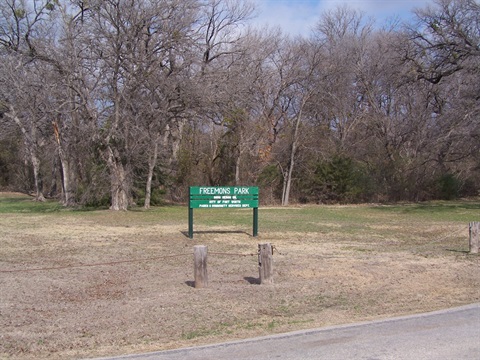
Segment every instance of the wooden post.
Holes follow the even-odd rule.
[[[470,240],[469,238],[470,252],[472,254],[476,254],[479,252],[480,240],[480,222],[471,222],[469,225],[469,230]]]
[[[207,259],[207,246],[201,245],[195,245],[194,248],[194,272],[195,288],[199,288],[208,287]]]
[[[273,262],[272,247],[270,243],[265,243],[263,244],[258,244],[259,251],[258,255],[259,265],[259,276],[260,284],[273,284]]]

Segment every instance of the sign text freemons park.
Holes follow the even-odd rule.
[[[227,187],[194,186],[189,188],[189,237],[193,239],[193,209],[210,208],[236,208],[253,209],[253,236],[257,236],[258,228],[258,206],[259,202],[258,197],[259,192],[257,187],[247,187],[243,186]]]
[[[190,187],[190,208],[258,208],[258,187]]]

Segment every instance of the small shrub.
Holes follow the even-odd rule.
[[[305,190],[298,198],[304,203],[313,198],[316,202],[323,203],[330,203],[334,202],[347,203],[354,203],[367,199],[370,193],[370,180],[364,168],[358,163],[351,158],[339,155],[332,158],[331,160],[318,162],[314,164],[312,176],[303,179],[303,184],[299,187]]]
[[[452,174],[445,174],[440,177],[437,181],[437,187],[438,197],[443,200],[451,200],[459,198],[460,185],[460,181]]]

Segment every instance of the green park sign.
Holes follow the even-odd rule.
[[[189,237],[193,239],[193,209],[220,208],[231,208],[244,209],[253,208],[253,236],[257,236],[258,228],[258,193],[259,195],[258,187],[244,187],[246,186],[224,187],[195,186],[189,188]]]

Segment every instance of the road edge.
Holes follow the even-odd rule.
[[[423,313],[398,316],[374,320],[351,323],[316,328],[269,335],[257,337],[212,344],[188,347],[137,354],[132,354],[109,357],[83,359],[86,360],[126,360],[134,358],[136,359],[142,356],[147,357],[151,357],[157,355],[177,354],[182,352],[186,352],[194,350],[222,348],[240,344],[259,343],[263,341],[290,338],[335,330],[358,327],[366,325],[374,325],[427,317],[465,310],[480,308],[480,302],[444,309]]]

